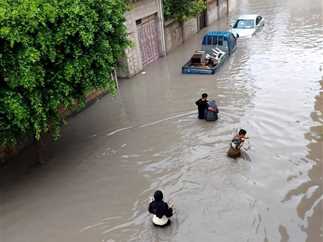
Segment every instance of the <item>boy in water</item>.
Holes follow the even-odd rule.
[[[235,149],[240,149],[242,147],[244,140],[245,142],[247,132],[245,131],[247,130],[241,129],[240,129],[239,133],[236,135],[234,137],[232,141],[231,146]]]
[[[195,103],[198,107],[198,117],[199,119],[203,119],[205,118],[205,114],[208,107],[208,102],[207,97],[208,97],[207,93],[203,93],[202,96],[203,97],[195,102]]]
[[[162,191],[158,190],[154,193],[154,200],[149,204],[149,208],[148,209],[151,214],[153,214],[153,216],[152,221],[155,226],[163,227],[168,225],[170,224],[170,220],[169,219],[173,214],[173,208],[171,207],[169,207],[167,203],[163,201],[163,195]]]
[[[245,140],[247,139],[246,134],[247,134],[246,130],[242,129],[240,129],[239,133],[235,135],[233,139],[232,140],[230,147],[227,153],[229,157],[234,158],[240,157],[241,153],[240,149],[242,146]]]

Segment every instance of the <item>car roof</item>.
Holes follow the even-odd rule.
[[[256,19],[258,15],[259,16],[260,15],[252,14],[250,15],[243,15],[239,16],[238,20],[239,19],[247,19],[245,20],[252,19]]]
[[[207,35],[206,33],[204,37],[207,36],[221,36],[228,37],[232,34],[231,32],[219,31],[211,31],[207,33]]]
[[[230,37],[230,35],[234,37],[235,36],[231,33],[233,32],[228,32],[216,31],[212,31],[210,32],[209,32],[204,36],[202,41],[202,45],[207,45],[207,41],[209,38],[210,37],[216,36],[219,37],[223,37],[224,39],[224,41],[228,41]]]

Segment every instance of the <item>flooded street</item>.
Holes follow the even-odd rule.
[[[48,146],[48,162],[40,167],[25,169],[22,164],[18,169],[12,165],[0,171],[0,242],[118,242],[122,241],[169,242],[207,242],[211,241],[228,242],[242,241],[247,242],[323,242],[323,1],[279,0],[241,0],[229,18],[217,22],[171,53],[145,69],[145,73],[139,74],[131,80],[121,80],[119,96],[114,97],[106,96],[92,106],[70,120],[59,141]],[[181,67],[200,46],[202,36],[209,30],[225,30],[235,16],[246,13],[258,13],[265,18],[265,27],[251,39],[239,39],[238,49],[214,76],[181,75]],[[172,225],[165,229],[155,229],[146,208],[155,189],[163,190],[167,199],[175,202],[176,210]],[[220,113],[219,120],[215,123],[197,120],[197,111],[194,103],[203,91],[218,102]],[[225,155],[235,130],[243,128],[248,131],[250,148],[245,159],[232,160]],[[21,156],[21,164],[25,163],[26,156]]]

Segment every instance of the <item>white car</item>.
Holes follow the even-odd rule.
[[[261,16],[257,15],[253,14],[255,15],[243,15],[239,17],[231,27],[231,32],[237,37],[251,37],[257,31],[262,27],[264,26],[264,18]]]

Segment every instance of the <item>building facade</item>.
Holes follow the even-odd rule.
[[[143,70],[143,67],[155,61],[162,56],[166,55],[164,35],[164,24],[162,6],[162,0],[131,0],[130,3],[130,9],[126,14],[126,24],[128,32],[128,36],[133,45],[125,51],[125,58],[121,61],[121,65],[118,69],[118,76],[123,77],[130,77]]]

